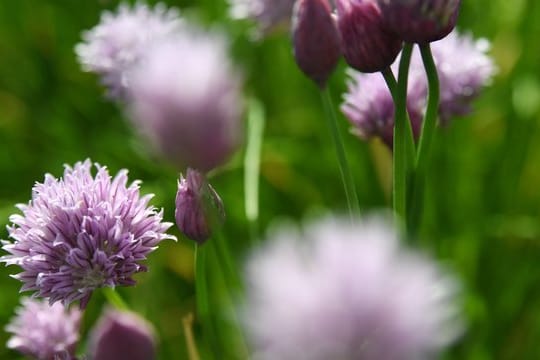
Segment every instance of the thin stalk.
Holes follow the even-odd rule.
[[[261,151],[265,124],[265,116],[264,109],[261,103],[254,98],[249,101],[247,129],[247,141],[246,150],[244,158],[244,183],[245,211],[246,217],[250,225],[250,229],[252,241],[257,239],[259,211],[259,188],[260,166]]]
[[[436,66],[434,62],[429,43],[428,44],[420,45],[420,50],[426,73],[428,82],[428,100],[426,112],[423,123],[421,132],[416,160],[416,168],[426,167],[426,161],[436,125],[439,103],[440,93],[438,76]]]
[[[415,147],[410,123],[407,118],[407,91],[408,73],[413,44],[405,44],[401,54],[398,79],[394,94],[395,120],[394,128],[393,165],[393,206],[396,219],[406,219],[407,205],[408,178],[411,176],[411,170],[414,165],[414,157]]]
[[[238,315],[238,311],[235,307],[235,303],[233,295],[235,289],[231,289],[230,281],[228,281],[227,274],[221,271],[216,271],[215,276],[215,280],[223,285],[224,291],[224,295],[225,306],[231,311],[228,313],[232,318],[232,320],[236,334],[237,344],[239,347],[242,354],[241,358],[248,358],[248,352],[244,333],[242,329],[240,319]],[[222,269],[225,267],[223,256],[220,256],[217,244],[217,242],[212,242],[208,245],[209,255],[215,262],[217,259],[217,266]]]
[[[416,233],[420,224],[423,207],[425,176],[426,167],[429,160],[429,155],[431,143],[435,132],[440,96],[439,81],[436,66],[434,62],[429,43],[420,46],[420,50],[426,73],[428,82],[428,99],[426,111],[423,121],[416,157],[414,179],[412,189],[411,203],[410,208],[411,212],[408,217],[409,229],[412,236],[416,238]]]
[[[216,339],[214,335],[214,326],[210,314],[210,309],[208,295],[208,281],[206,273],[206,268],[207,264],[206,257],[206,250],[197,244],[194,251],[195,261],[195,283],[197,315],[203,332],[203,337],[208,345],[210,356],[214,359],[213,352],[218,350],[211,345],[216,344]]]
[[[182,318],[182,322],[185,336],[186,344],[188,355],[188,360],[200,360],[200,356],[198,351],[193,332],[193,314],[189,312],[189,314]]]
[[[235,291],[241,289],[241,282],[234,259],[231,255],[230,249],[222,232],[216,231],[213,237],[210,241],[214,244],[218,259],[221,264],[221,266],[226,274],[228,285],[231,291]]]
[[[103,293],[109,304],[116,308],[116,309],[123,310],[129,310],[129,307],[119,294],[114,288],[108,287],[104,287],[103,289]]]
[[[396,93],[395,93],[397,86],[397,82],[395,77],[390,67],[385,68],[381,73],[382,74],[393,99],[395,99]]]
[[[338,127],[336,114],[335,114],[332,100],[329,92],[327,88],[321,89],[321,95],[327,121],[329,127],[331,132],[338,160],[338,163],[348,205],[349,210],[351,217],[359,214],[360,212],[358,200],[352,174],[347,160],[342,138]]]

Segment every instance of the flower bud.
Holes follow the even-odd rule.
[[[348,64],[359,71],[368,73],[381,71],[391,65],[400,51],[402,44],[401,40],[396,36],[387,30],[383,23],[381,12],[374,0],[337,0],[338,20],[338,26],[341,37],[344,57]]]
[[[216,192],[208,182],[204,174],[192,169],[188,169],[186,177],[181,176],[178,186],[175,215],[176,223],[181,232],[191,239],[200,244],[204,243],[212,234],[213,227],[221,225],[224,222],[225,214],[222,201]]]
[[[90,334],[89,353],[89,358],[93,360],[114,360],[119,359],[142,360],[152,360],[156,358],[156,342],[153,328],[148,322],[135,313],[112,310],[108,310],[101,318]]]
[[[329,76],[337,64],[341,55],[339,34],[336,27],[335,21],[331,13],[331,7],[327,0],[298,0],[295,6],[293,14],[293,24],[292,28],[293,38],[293,47],[295,59],[301,70],[321,87],[324,87]]]
[[[443,38],[449,34],[455,26],[461,1],[459,0],[378,0],[386,25],[404,41],[414,43],[426,43],[435,41]]]

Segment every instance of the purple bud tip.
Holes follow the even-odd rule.
[[[343,52],[345,59],[350,66],[360,71],[369,73],[381,71],[390,66],[395,59],[402,47],[402,42],[397,36],[388,31],[383,22],[381,12],[374,0],[337,0],[338,18],[338,26],[342,41]]]
[[[329,76],[332,72],[337,64],[341,55],[339,34],[337,30],[334,18],[332,16],[331,7],[327,0],[299,0],[295,6],[293,16],[293,47],[295,59],[301,70],[321,87],[324,87]]]
[[[89,351],[91,360],[115,360],[119,359],[142,360],[152,360],[156,358],[156,342],[153,327],[145,320],[136,314],[131,312],[122,312],[115,310],[108,310],[102,316],[92,331],[90,335]]]
[[[204,174],[192,169],[188,169],[186,177],[181,176],[178,186],[178,190],[176,198],[176,208],[175,215],[176,223],[181,232],[191,239],[200,244],[204,243],[211,235],[214,227],[219,226],[224,222],[225,214],[222,201],[216,192],[208,182]]]
[[[448,35],[454,28],[457,20],[461,0],[378,0],[386,25],[404,41],[414,43],[427,43],[442,39]]]

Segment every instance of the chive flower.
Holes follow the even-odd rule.
[[[9,236],[13,241],[2,241],[3,247],[9,254],[0,258],[0,262],[21,267],[23,271],[13,277],[23,282],[22,291],[33,291],[35,295],[49,299],[50,304],[60,301],[66,305],[75,301],[80,301],[80,306],[85,307],[95,289],[106,286],[110,287],[135,285],[134,275],[147,269],[141,262],[165,239],[176,239],[165,231],[173,224],[162,222],[163,213],[148,204],[153,195],[140,196],[138,180],[128,185],[127,169],[122,170],[112,179],[106,167],[95,164],[97,172],[94,177],[91,172],[92,162],[87,160],[71,167],[66,165],[63,177],[58,179],[48,173],[43,183],[36,183],[32,190],[32,198],[28,204],[18,204],[21,214],[15,214],[10,217],[11,224],[8,228]]]

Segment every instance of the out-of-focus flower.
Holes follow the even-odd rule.
[[[290,23],[295,0],[229,0],[230,8],[230,13],[233,18],[242,19],[251,19],[257,22],[259,34],[266,34],[281,26],[288,28]]]
[[[182,25],[177,11],[173,9],[167,9],[165,5],[159,3],[153,9],[142,3],[138,3],[132,7],[126,4],[121,4],[116,14],[107,11],[102,14],[100,23],[92,29],[83,33],[83,42],[77,45],[75,49],[84,70],[96,73],[101,76],[102,83],[108,88],[110,97],[124,99],[128,97],[128,89],[130,81],[130,74],[134,66],[140,63],[142,57],[146,55],[148,46],[158,40],[168,36],[178,30]]]
[[[371,220],[353,224],[347,219],[327,218],[306,227],[303,233],[288,228],[276,232],[267,246],[252,255],[247,267],[248,293],[245,321],[261,359],[405,359],[425,359],[435,354],[455,339],[461,329],[455,298],[457,284],[430,259],[399,247],[396,235],[388,224],[380,220]]]
[[[131,115],[135,127],[150,143],[156,152],[181,169],[191,167],[204,172],[223,164],[237,148],[240,143],[242,130],[241,121],[242,103],[240,87],[240,77],[233,67],[227,53],[227,43],[223,37],[213,33],[204,33],[192,28],[158,43],[150,49],[145,62],[133,72]]]
[[[482,88],[489,84],[496,70],[492,60],[486,53],[489,48],[489,43],[486,39],[475,40],[469,35],[462,35],[454,32],[445,38],[431,44],[433,54],[440,82],[440,95],[439,116],[441,123],[447,123],[452,117],[467,115],[471,110],[472,101],[479,95]],[[379,136],[391,147],[393,136],[394,114],[392,98],[383,79],[380,74],[362,74],[350,69],[349,73],[348,91],[343,95],[344,101],[341,108],[354,127],[353,131],[363,139]],[[424,112],[426,107],[427,81],[423,64],[419,52],[415,49],[412,56],[409,74],[407,101],[407,107],[414,134],[418,137]],[[399,57],[391,67],[396,73],[399,61]]]
[[[341,109],[353,126],[353,132],[364,140],[379,136],[391,149],[393,145],[394,105],[392,97],[383,76],[379,73],[364,74],[349,68],[347,72],[349,76],[348,87],[348,92],[343,95],[343,102]],[[424,81],[418,83],[412,75],[408,85],[407,108],[413,132],[416,138],[419,134],[425,105],[426,87]]]
[[[21,302],[22,306],[16,309],[16,315],[6,327],[6,331],[13,334],[6,344],[8,348],[16,350],[25,355],[40,360],[70,360],[75,359],[74,353],[79,337],[79,327],[81,316],[81,311],[76,308],[66,309],[61,303],[56,303],[51,306],[47,302],[28,298],[23,298]]]
[[[216,192],[208,182],[205,175],[193,169],[188,169],[186,177],[181,176],[178,186],[178,190],[176,198],[176,208],[175,215],[176,223],[181,232],[191,239],[200,244],[204,243],[211,235],[214,227],[222,224],[225,217],[225,213],[222,201]]]
[[[63,178],[57,179],[48,173],[43,183],[37,183],[33,188],[31,201],[27,205],[19,204],[22,215],[16,213],[9,218],[13,225],[8,227],[9,235],[15,242],[2,241],[3,247],[10,255],[3,256],[0,260],[8,265],[14,264],[20,266],[23,271],[13,277],[25,283],[20,291],[34,291],[39,296],[48,298],[51,304],[60,301],[65,304],[80,300],[81,308],[85,306],[94,290],[98,287],[136,284],[132,275],[147,269],[140,263],[164,239],[176,239],[165,232],[172,224],[162,222],[162,212],[147,204],[153,195],[139,196],[139,181],[128,186],[127,170],[121,170],[112,180],[106,168],[96,164],[97,172],[94,178],[91,173],[92,164],[90,160],[74,164],[74,168],[66,166]]]
[[[293,47],[295,59],[301,70],[321,87],[325,87],[327,79],[336,66],[341,56],[341,47],[340,40],[335,21],[332,15],[332,11],[328,0],[298,0],[295,7],[293,18]]]
[[[155,332],[152,325],[135,313],[108,309],[101,317],[91,332],[89,342],[89,358],[92,360],[117,360],[121,359],[138,360],[152,360],[156,358],[156,345]]]
[[[382,11],[386,26],[396,33],[402,40],[413,43],[427,43],[441,39],[449,34],[455,26],[457,19],[461,0],[377,0]]]
[[[386,29],[383,23],[380,10],[374,0],[336,0],[337,4],[337,21],[342,43],[343,54],[345,59],[349,65],[359,71],[368,73],[382,71],[392,64],[399,52],[402,46],[402,41],[392,33]]]
[[[460,35],[456,32],[453,32],[444,39],[432,44],[432,51],[439,76],[441,95],[439,113],[442,121],[447,122],[451,117],[467,115],[472,111],[471,106],[473,100],[477,98],[483,88],[490,83],[496,71],[496,67],[488,53],[490,46],[489,40],[483,39],[476,40],[469,34]]]

